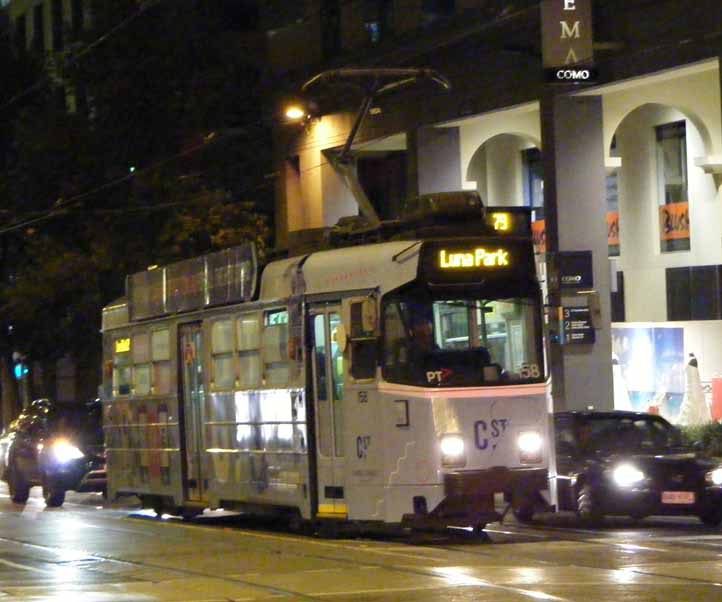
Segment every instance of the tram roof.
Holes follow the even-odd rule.
[[[402,240],[320,251],[270,263],[263,270],[261,281],[260,300],[267,300],[288,297],[294,294],[318,294],[378,288],[382,294],[409,282],[416,277],[419,258],[420,240]]]

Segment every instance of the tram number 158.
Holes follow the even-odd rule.
[[[476,421],[474,425],[475,439],[475,443],[477,448],[483,451],[491,447],[492,450],[496,448],[496,444],[493,440],[500,438],[504,433],[509,422],[509,419],[504,418],[502,419],[493,419],[489,422],[482,420]]]

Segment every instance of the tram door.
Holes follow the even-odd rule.
[[[202,332],[200,323],[179,325],[179,353],[181,372],[179,398],[182,405],[182,425],[181,442],[183,457],[183,478],[187,501],[203,501],[204,491],[201,471],[203,446],[202,430],[203,426],[202,415],[204,395]]]
[[[344,392],[344,367],[343,352],[335,338],[341,322],[340,306],[326,306],[310,310],[311,315],[314,345],[312,359],[314,383],[314,396],[316,423],[318,494],[318,516],[330,518],[347,518],[347,507],[344,490],[344,433],[343,414]]]

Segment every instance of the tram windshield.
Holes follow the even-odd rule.
[[[423,299],[418,290],[386,299],[383,307],[384,329],[384,377],[387,381],[426,386],[469,386],[514,384],[544,380],[539,303],[532,297],[509,297],[490,299],[474,296],[453,295]]]

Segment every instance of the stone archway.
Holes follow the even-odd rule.
[[[616,149],[608,148],[608,173],[617,174],[619,246],[618,270],[624,274],[625,288],[625,312],[627,321],[666,321],[668,317],[668,294],[667,269],[695,265],[714,265],[722,262],[722,253],[717,245],[710,245],[709,241],[719,241],[722,231],[716,185],[713,178],[697,165],[695,160],[712,154],[710,131],[700,119],[685,108],[663,103],[645,102],[626,112],[610,135],[609,141],[616,140]],[[666,132],[685,141],[676,143],[680,151],[668,150]],[[670,166],[676,161],[679,166],[677,177]],[[656,299],[655,303],[649,303],[650,296]]]
[[[483,141],[471,157],[465,171],[465,181],[474,183],[486,206],[520,206],[525,205],[530,195],[526,162],[525,157],[529,157],[531,151],[535,150],[538,159],[540,143],[527,135],[509,132],[497,134]]]

